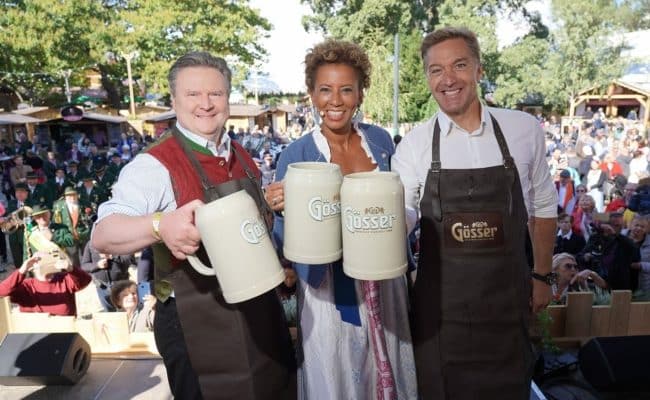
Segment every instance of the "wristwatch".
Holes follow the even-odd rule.
[[[556,283],[557,283],[558,277],[557,273],[553,272],[549,272],[548,274],[542,275],[537,273],[533,271],[531,276],[535,279],[545,283],[550,286]]]
[[[155,212],[152,217],[152,234],[156,240],[160,242],[162,241],[162,236],[161,238],[159,227],[162,214],[161,212]]]

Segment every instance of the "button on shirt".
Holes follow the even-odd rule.
[[[489,112],[493,115],[499,123],[518,170],[527,211],[530,216],[546,218],[555,218],[557,211],[557,191],[552,181],[545,155],[546,151],[544,133],[534,117],[522,112],[488,107],[481,105],[481,124],[476,131],[468,132],[457,125],[443,112],[439,112],[430,119],[407,134],[396,148],[396,152],[392,159],[392,170],[399,173],[405,190],[405,203],[407,210],[407,224],[410,232],[419,217],[419,203],[424,191],[424,187],[432,158],[431,150],[434,125],[437,117],[440,125],[440,158],[443,169],[470,169],[485,168],[503,164],[503,158],[497,143]]]

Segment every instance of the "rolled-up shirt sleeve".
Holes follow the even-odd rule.
[[[176,209],[176,204],[170,176],[166,168],[154,157],[145,153],[141,153],[125,166],[112,190],[112,198],[105,202],[99,207],[97,223],[107,216],[114,214],[121,214],[131,216],[138,216],[147,215],[159,211],[170,211]]]
[[[531,183],[528,198],[530,203],[528,207],[531,216],[543,218],[555,218],[557,215],[557,203],[558,205],[557,191],[551,177],[548,164],[546,160],[546,148],[544,132],[538,124],[534,124],[535,127],[533,131],[534,139],[534,160],[531,166],[531,172],[530,179]]]

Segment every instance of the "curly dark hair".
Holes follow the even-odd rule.
[[[326,64],[344,64],[354,68],[357,72],[361,90],[366,89],[370,86],[370,79],[371,65],[368,57],[366,53],[361,47],[354,43],[335,39],[328,39],[309,50],[305,57],[305,83],[309,92],[314,91],[315,77],[316,73],[319,67]]]

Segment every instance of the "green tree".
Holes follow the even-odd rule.
[[[436,107],[432,100],[426,81],[420,53],[420,46],[423,34],[443,25],[465,26],[476,31],[481,40],[483,61],[486,66],[487,78],[494,79],[498,72],[498,55],[495,31],[497,10],[521,10],[523,0],[424,0],[415,2],[406,0],[364,0],[352,1],[330,0],[302,0],[310,6],[314,15],[303,20],[307,29],[319,29],[334,37],[354,41],[364,47],[373,63],[372,84],[366,96],[364,109],[375,121],[386,124],[392,120],[392,69],[386,60],[393,52],[393,37],[397,32],[400,36],[400,74],[399,119],[403,122],[421,121],[431,116]]]
[[[63,87],[62,70],[72,69],[72,84],[80,84],[84,80],[84,68],[96,68],[102,73],[102,82],[109,95],[110,104],[117,106],[127,91],[121,81],[126,78],[126,67],[122,54],[137,51],[139,55],[132,62],[133,71],[148,88],[162,94],[166,93],[166,73],[172,60],[190,50],[204,50],[225,56],[236,71],[261,59],[267,52],[257,43],[271,28],[269,22],[252,9],[245,0],[221,0],[197,2],[188,0],[80,0],[23,0],[0,3],[0,79],[1,84],[21,93],[35,102],[45,99],[53,81]]]
[[[617,33],[622,30],[622,22],[618,17],[618,6],[613,2],[605,0],[574,0],[570,2],[555,0],[552,3],[552,12],[558,26],[550,35],[550,51],[544,65],[544,72],[539,83],[539,87],[545,99],[545,103],[557,109],[565,110],[567,105],[580,91],[593,87],[599,87],[604,90],[613,78],[621,77],[626,61],[620,57],[624,44],[617,41]]]

